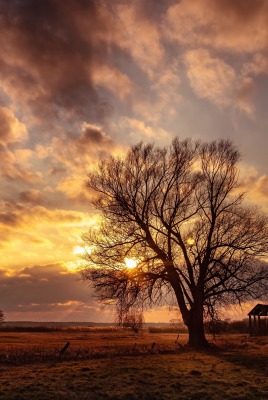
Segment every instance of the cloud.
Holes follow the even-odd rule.
[[[16,181],[33,182],[40,181],[41,174],[32,170],[31,160],[33,153],[30,149],[17,147],[23,145],[28,137],[28,131],[26,125],[19,120],[9,108],[5,107],[0,107],[0,155],[1,163],[0,176]]]
[[[132,139],[134,143],[141,140],[148,142],[164,142],[171,139],[171,134],[167,131],[161,128],[148,125],[144,123],[144,121],[133,118],[128,118],[126,117],[121,119],[119,123],[120,129],[125,132],[128,132],[128,137]]]
[[[108,31],[112,31],[112,22],[105,5],[93,0],[88,2],[68,0],[63,3],[53,0],[45,0],[41,3],[34,0],[19,0],[14,3],[2,2],[1,37],[0,41],[2,52],[0,68],[3,88],[9,96],[17,101],[23,98],[38,116],[56,117],[60,110],[67,110],[69,117],[77,115],[101,119],[110,113],[111,107],[98,93],[92,78],[92,70],[104,64],[107,54]]]
[[[122,101],[129,97],[134,88],[132,83],[128,76],[120,71],[119,69],[105,65],[98,67],[92,71],[92,78],[94,83],[97,87],[101,87],[111,92]]]
[[[25,149],[25,152],[22,150],[9,151],[8,149],[0,144],[0,150],[1,166],[0,175],[13,181],[22,182],[26,182],[30,184],[36,183],[42,181],[42,173],[38,171],[34,171],[31,164],[24,163],[27,158],[28,162],[32,155],[32,151]]]
[[[252,60],[251,61],[244,64],[242,72],[245,76],[249,75],[253,75],[254,76],[263,74],[266,75],[268,74],[268,56],[260,53],[258,53],[254,55]]]
[[[11,274],[6,273],[6,271],[0,270],[0,299],[1,309],[3,309],[7,320],[58,321],[88,321],[113,322],[114,318],[111,309],[102,310],[100,305],[95,300],[92,295],[92,291],[88,285],[83,283],[79,274],[70,272],[64,263],[55,263],[53,264],[35,265],[31,267],[26,267]]]
[[[240,185],[239,190],[246,193],[246,199],[250,202],[258,205],[262,207],[265,212],[268,212],[268,175],[260,175],[256,168],[243,164],[240,170]]]
[[[57,177],[55,189],[63,193],[69,198],[79,203],[89,203],[90,193],[86,186],[87,175],[90,169],[95,167],[100,159],[106,158],[112,154],[117,154],[122,152],[122,146],[115,142],[103,129],[100,125],[92,124],[87,122],[83,122],[80,127],[80,131],[76,134],[69,133],[63,134],[58,137],[53,137],[50,144],[46,145],[36,145],[36,155],[41,159],[47,159],[53,165],[57,165],[56,174],[54,169],[50,170],[50,174]]]
[[[225,106],[229,104],[229,101],[235,79],[235,72],[232,67],[220,59],[211,57],[208,51],[209,50],[201,49],[189,51],[185,54],[184,59],[187,69],[187,75],[190,81],[190,84],[195,93],[202,98],[206,98],[217,104]]]
[[[250,96],[254,87],[252,80],[249,78],[239,78],[232,67],[220,58],[211,56],[210,52],[205,49],[197,49],[186,52],[183,57],[186,68],[186,72],[189,79],[190,85],[195,93],[198,97],[207,99],[213,103],[221,107],[234,106],[250,114],[253,112],[253,108],[250,102]]]
[[[26,203],[37,204],[39,205],[43,203],[43,197],[40,191],[38,190],[27,190],[22,192],[21,192],[19,196],[21,202]]]
[[[34,207],[30,205],[23,204],[19,203],[15,204],[6,202],[1,204],[6,211],[6,215],[16,215],[21,225],[27,225],[29,222],[38,224],[40,221],[49,223],[51,222],[64,224],[75,223],[79,223],[83,220],[84,214],[81,212],[69,210],[56,209],[50,210],[42,206],[38,205]],[[35,191],[28,193],[28,198],[35,198],[39,196],[39,192]]]
[[[17,119],[11,110],[5,107],[0,107],[0,144],[7,145],[13,143],[20,142],[27,139],[27,130],[26,126]]]
[[[117,4],[117,15],[119,20],[122,25],[122,28],[118,34],[118,38],[117,40],[121,48],[129,52],[135,62],[149,77],[153,77],[155,71],[163,61],[165,52],[160,40],[160,32],[158,27],[155,23],[145,16],[141,9],[134,3],[133,5],[127,4]],[[137,30],[137,21],[139,27]]]
[[[40,159],[51,158],[53,162],[57,165],[65,168],[69,168],[81,171],[81,168],[84,172],[93,159],[96,161],[100,159],[100,157],[109,155],[116,148],[116,144],[109,135],[104,132],[101,126],[94,124],[83,122],[80,127],[80,130],[76,135],[69,132],[58,137],[53,137],[49,145],[42,145],[38,144],[35,149],[37,155]],[[63,172],[63,168],[61,168],[61,172]]]
[[[257,51],[266,51],[268,43],[267,30],[267,21],[268,3],[264,0],[249,1],[239,0],[234,1],[230,0],[225,1],[219,0],[193,0],[191,1],[183,0],[170,6],[166,16],[165,23],[166,30],[168,37],[182,44],[196,48],[203,47],[210,47],[214,49],[228,51],[234,53],[253,53]]]
[[[0,215],[0,224],[5,225],[11,226],[15,226],[19,225],[19,220],[18,216],[14,213],[9,213],[1,212]]]
[[[55,264],[37,265],[30,267],[26,267],[14,273],[10,276],[2,273],[0,281],[0,303],[2,308],[7,312],[14,312],[19,311],[22,313],[29,310],[37,312],[44,311],[48,312],[54,310],[59,311],[63,309],[71,310],[78,307],[82,307],[89,303],[90,293],[88,286],[83,285],[78,274],[75,274],[68,271],[64,264],[60,263]]]
[[[80,243],[82,233],[87,231],[92,224],[96,225],[96,218],[92,215],[79,211],[59,209],[49,209],[34,202],[35,196],[40,194],[34,192],[26,194],[29,201],[20,202],[0,202],[0,244],[2,259],[1,265],[5,268],[12,268],[15,270],[25,265],[29,265],[40,262],[48,263],[65,260],[69,262],[75,262],[79,260],[73,253],[73,246]]]

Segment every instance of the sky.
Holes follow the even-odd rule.
[[[0,0],[0,245],[0,307],[8,320],[57,321],[113,321],[111,310],[102,307],[95,300],[89,287],[81,281],[78,269],[82,267],[81,252],[83,244],[81,237],[90,227],[98,225],[98,216],[90,204],[91,192],[86,188],[87,173],[95,168],[99,160],[110,155],[124,154],[129,146],[141,141],[153,142],[160,146],[169,144],[175,136],[203,141],[230,138],[241,152],[240,174],[241,185],[247,192],[246,199],[268,211],[268,164],[267,159],[268,137],[268,0],[98,0]],[[166,306],[147,312],[145,321],[168,321],[176,315]]]

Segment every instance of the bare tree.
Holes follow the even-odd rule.
[[[130,328],[132,329],[134,333],[138,333],[143,327],[143,315],[141,311],[135,309],[135,308],[136,307],[132,308],[125,313],[119,317],[121,321],[120,320],[120,325],[122,325],[124,327]]]
[[[125,157],[121,158],[112,157],[107,160],[101,161],[97,170],[89,175],[88,186],[95,191],[97,196],[93,201],[94,207],[102,213],[103,221],[98,231],[93,230],[84,236],[85,241],[91,250],[87,255],[87,266],[83,272],[83,278],[91,283],[102,301],[113,300],[122,303],[128,308],[138,303],[148,306],[175,299],[189,332],[189,344],[196,347],[208,345],[204,332],[204,318],[209,315],[213,316],[219,306],[262,296],[267,290],[268,269],[266,263],[259,261],[268,253],[268,219],[256,208],[244,204],[243,195],[239,193],[237,165],[240,157],[238,152],[231,142],[222,140],[218,142],[201,143],[188,140],[180,141],[177,137],[169,148],[159,148],[141,143],[130,148]],[[130,258],[138,262],[135,268],[126,268],[125,258]]]
[[[0,325],[4,323],[5,317],[3,312],[0,308]]]

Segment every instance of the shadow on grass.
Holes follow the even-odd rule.
[[[234,364],[234,368],[237,372],[241,369],[239,367],[254,371],[257,373],[266,377],[268,376],[267,352],[265,354],[261,354],[261,350],[256,350],[256,354],[252,349],[250,352],[239,349],[236,350],[228,351],[217,350],[219,351],[213,351],[213,355],[223,361]]]
[[[268,351],[268,337],[251,337],[243,335],[243,336],[232,341],[231,337],[229,342],[225,337],[223,341],[220,340],[216,345],[214,344],[208,349],[204,352],[215,357],[224,362],[233,364],[235,371],[239,372],[240,368],[250,370],[255,372],[261,375],[268,376],[268,365],[267,361]]]

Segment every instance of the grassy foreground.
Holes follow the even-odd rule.
[[[0,400],[95,400],[107,399],[112,400],[193,399],[229,399],[244,400],[268,398],[268,338],[250,338],[246,336],[230,336],[217,341],[217,347],[205,352],[193,352],[175,344],[176,335],[167,334],[146,334],[135,336],[129,333],[60,333],[50,334],[0,334],[0,353],[2,357],[0,365]],[[65,340],[69,340],[71,344],[63,358],[57,355]],[[39,357],[31,359],[29,355],[41,348],[44,352],[38,353]],[[187,340],[182,334],[179,339],[182,344]]]

